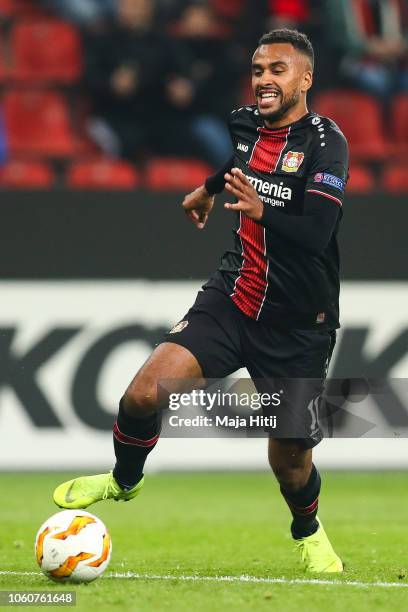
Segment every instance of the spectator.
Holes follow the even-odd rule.
[[[173,99],[175,104],[182,104],[190,98],[190,84],[182,75],[181,59],[170,40],[157,28],[153,28],[154,7],[152,0],[118,0],[116,18],[102,31],[84,36],[85,62],[85,84],[91,96],[93,111],[93,118],[90,123],[90,133],[107,154],[133,159],[143,154],[144,150],[151,148],[160,136],[159,122],[168,111],[169,99]]]
[[[339,65],[340,75],[356,86],[385,99],[395,92],[408,90],[408,9],[404,0],[325,0],[325,13],[329,47],[334,53],[333,62]]]
[[[188,73],[193,86],[191,101],[183,108],[172,108],[172,129],[180,130],[182,122],[186,120],[187,115],[190,119],[190,129],[192,145],[200,148],[206,159],[215,165],[222,164],[231,153],[231,140],[225,123],[232,109],[236,104],[240,73],[239,65],[230,44],[223,38],[224,32],[217,20],[211,6],[196,2],[185,9],[172,32],[182,44],[189,63]],[[199,151],[193,153],[198,156]]]
[[[201,155],[208,161],[216,165],[224,160],[230,151],[229,137],[219,119],[204,113],[205,106],[200,88],[200,78],[191,79],[194,66],[185,48],[165,35],[158,27],[153,28],[154,8],[153,0],[119,0],[116,19],[101,32],[85,35],[84,42],[86,63],[85,82],[92,98],[93,116],[89,126],[90,134],[107,154],[124,157],[129,159],[142,158],[147,151],[169,154]],[[211,98],[206,91],[206,100]]]
[[[43,0],[45,6],[55,12],[63,18],[72,21],[81,26],[91,26],[105,19],[114,15],[116,7],[116,0]]]

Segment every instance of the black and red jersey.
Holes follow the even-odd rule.
[[[345,137],[333,121],[310,112],[298,121],[285,127],[273,129],[266,128],[256,106],[245,106],[232,113],[230,128],[234,150],[233,165],[241,169],[254,187],[272,219],[279,215],[303,216],[306,194],[319,196],[319,206],[338,207],[339,214],[328,244],[322,251],[314,252],[252,220],[242,213],[238,214],[233,247],[223,255],[220,267],[205,286],[216,287],[229,295],[242,312],[256,320],[269,320],[279,325],[301,329],[333,329],[339,327],[339,259],[337,236],[345,187],[348,175],[348,149]]]

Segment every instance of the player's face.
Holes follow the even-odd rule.
[[[276,121],[285,117],[292,109],[301,108],[305,101],[306,93],[312,83],[312,75],[311,68],[308,58],[288,43],[278,43],[274,44],[261,45],[256,51],[252,60],[252,86],[260,115],[269,121]]]

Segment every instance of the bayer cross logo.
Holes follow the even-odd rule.
[[[282,169],[286,172],[296,172],[301,165],[305,157],[303,152],[289,151],[284,155],[282,165]]]

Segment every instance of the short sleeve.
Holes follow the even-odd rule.
[[[312,157],[308,171],[305,192],[320,195],[342,206],[348,175],[349,154],[347,141],[342,133],[334,123],[322,121],[322,129],[317,130],[315,146],[313,150]]]

